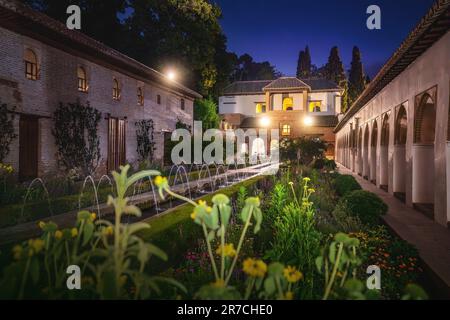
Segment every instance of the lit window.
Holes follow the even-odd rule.
[[[157,104],[159,104],[160,106],[161,102],[161,95],[158,94],[157,97]]]
[[[185,108],[185,100],[183,99],[181,99],[181,110],[183,110],[184,112]]]
[[[311,101],[309,104],[309,112],[321,112],[321,101]]]
[[[288,124],[283,124],[281,127],[281,129],[282,133],[281,131],[282,136],[290,136],[291,134],[291,126]]]
[[[32,80],[37,80],[38,78],[38,62],[36,54],[30,49],[26,49],[24,56],[25,66],[25,74],[27,79]]]
[[[259,103],[257,104],[256,105],[256,112],[257,114],[261,113],[265,113],[266,111],[266,105],[264,104]]]
[[[143,89],[142,87],[138,87],[137,92],[138,105],[143,106],[144,104],[144,96]]]
[[[113,99],[116,100],[120,100],[120,87],[119,83],[117,79],[113,79]]]
[[[81,92],[87,92],[88,90],[87,77],[85,69],[83,67],[79,67],[77,68],[78,86],[78,90]]]
[[[293,99],[289,97],[287,97],[283,99],[283,111],[292,111],[293,109]]]

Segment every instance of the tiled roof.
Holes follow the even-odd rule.
[[[274,80],[264,80],[260,81],[241,81],[235,82],[231,84],[224,89],[223,94],[227,95],[250,94],[263,94],[263,88],[272,82]]]
[[[313,120],[313,127],[329,127],[333,128],[337,125],[338,121],[338,120],[337,116],[331,115],[310,115]],[[251,128],[258,128],[259,126],[259,118],[255,117],[246,117],[242,122],[240,126],[240,127],[244,129]]]
[[[273,81],[262,89],[266,90],[264,91],[274,90],[278,90],[283,89],[281,90],[292,89],[310,89],[310,88],[306,83],[295,77],[282,77]]]
[[[450,0],[437,0],[428,12],[395,52],[367,87],[353,104],[337,126],[335,132],[339,131],[349,120],[373,98],[420,56],[436,42],[450,30]]]
[[[200,94],[174,81],[168,81],[167,77],[161,73],[123,54],[80,32],[73,30],[69,30],[66,25],[30,8],[16,0],[0,0],[0,26],[18,33],[43,42],[51,46],[76,54],[87,57],[96,63],[107,65],[108,68],[119,68],[135,76],[144,80],[151,80],[167,88],[194,98],[201,98]]]
[[[323,78],[313,78],[309,79],[300,79],[309,86],[310,86],[313,91],[334,90],[343,90],[336,83],[327,79]]]

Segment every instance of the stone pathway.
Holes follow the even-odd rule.
[[[339,165],[339,173],[353,175],[356,179],[363,189],[377,194],[389,207],[388,214],[382,218],[387,224],[398,236],[412,244],[418,249],[421,258],[424,263],[431,273],[432,280],[440,294],[444,295],[450,298],[450,230],[440,225],[414,209],[409,207],[388,193],[344,167]]]

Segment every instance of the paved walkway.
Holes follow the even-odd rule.
[[[445,294],[450,298],[450,230],[442,226],[430,219],[426,217],[421,213],[409,207],[388,193],[378,188],[373,184],[340,165],[339,166],[339,171],[344,174],[349,174],[354,176],[362,188],[378,195],[389,207],[387,215],[383,218],[393,231],[403,239],[414,245],[418,249],[420,256],[427,267],[438,277],[442,281],[437,281],[438,290]]]

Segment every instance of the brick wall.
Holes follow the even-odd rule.
[[[51,117],[59,102],[74,102],[78,99],[83,103],[89,102],[91,106],[102,112],[102,119],[99,126],[101,157],[104,164],[107,159],[107,133],[108,125],[107,116],[127,119],[126,134],[126,156],[129,163],[137,162],[135,122],[144,119],[154,119],[156,148],[155,161],[161,161],[163,156],[163,146],[162,131],[173,131],[178,118],[191,126],[193,119],[193,99],[171,91],[155,83],[143,83],[129,76],[97,64],[85,59],[65,52],[30,38],[17,34],[6,29],[0,28],[0,78],[0,100],[16,107],[16,111],[20,113],[40,115],[39,126],[40,139],[39,154],[39,171],[40,175],[58,170],[56,160],[56,149],[51,131],[53,124]],[[23,55],[26,48],[32,49],[36,54],[38,58],[40,72],[38,81],[27,80],[25,76]],[[88,93],[79,92],[77,88],[77,66],[83,66],[87,73],[89,89]],[[10,163],[18,169],[20,136],[13,142],[10,153],[5,162]],[[112,96],[113,77],[119,81],[121,88],[121,101],[113,101]],[[144,106],[139,106],[137,102],[137,86],[144,86]],[[181,110],[181,98],[185,99],[185,111]],[[16,133],[18,133],[19,116],[16,116]],[[161,104],[157,104],[157,95],[161,96]]]

